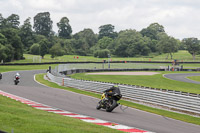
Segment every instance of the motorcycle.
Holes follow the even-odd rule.
[[[2,78],[2,74],[0,72],[0,81]]]
[[[120,94],[118,94],[116,93],[110,96],[106,97],[106,95],[104,92],[101,97],[101,99],[98,103],[96,107],[97,111],[98,110],[102,108],[104,109],[108,112],[110,112],[114,110],[114,109],[120,104],[116,102],[119,101],[121,99],[122,95]]]
[[[17,85],[19,83],[20,79],[20,77],[19,76],[15,76],[14,81],[15,85]]]

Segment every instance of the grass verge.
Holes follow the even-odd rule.
[[[186,77],[189,79],[200,82],[200,76],[192,76],[190,77]]]
[[[59,65],[57,64],[51,64],[51,65],[17,65],[13,66],[13,65],[4,66],[0,66],[0,72],[16,71],[25,70],[40,70],[44,69],[45,70],[46,69],[47,70],[49,66],[53,67],[52,68],[52,69],[56,67],[55,66]]]
[[[90,75],[86,73],[78,73],[70,76],[73,78],[77,79],[81,79],[93,81],[98,81],[116,83],[127,84],[132,85],[136,85],[149,87],[156,88],[166,89],[180,91],[200,94],[200,91],[199,84],[188,83],[179,81],[172,80],[166,78],[162,76],[165,74],[184,73],[193,73],[191,72],[170,72],[164,71],[166,72],[159,71],[160,74],[152,75],[112,75]],[[195,73],[197,73],[196,71]]]
[[[69,117],[62,116],[57,114],[51,113],[45,111],[39,110],[11,99],[5,97],[0,95],[0,129],[1,131],[19,133],[79,133],[77,132],[84,133],[102,133],[102,131],[114,133],[120,133],[120,131],[116,131],[116,130],[93,124],[84,122],[80,120]]]
[[[179,120],[186,122],[195,124],[200,125],[200,118],[198,117],[194,117],[189,115],[177,113],[176,112],[172,112],[160,109],[150,107],[142,105],[128,101],[122,100],[120,100],[120,103],[126,106],[127,106],[138,109],[152,113],[164,116],[165,117],[167,117]],[[95,97],[100,98],[100,94],[96,94],[91,92],[84,91],[73,88],[70,88],[57,85],[56,83],[50,82],[47,80],[46,80],[43,78],[45,74],[39,74],[37,75],[36,76],[36,80],[41,83],[51,87],[56,88],[63,89],[87,95]]]

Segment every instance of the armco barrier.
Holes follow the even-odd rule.
[[[119,85],[123,98],[152,104],[161,106],[180,111],[187,113],[193,113],[199,115],[200,115],[200,97],[195,97],[184,95],[174,93],[170,93],[166,91],[159,91],[145,88],[141,87],[125,85]],[[71,79],[73,78],[67,78],[57,77],[51,74],[52,73],[47,73],[48,78],[53,82],[55,82],[61,85],[62,85],[79,89],[89,91],[100,93],[101,93],[106,89],[112,86],[114,84],[108,83],[96,82],[90,81]]]

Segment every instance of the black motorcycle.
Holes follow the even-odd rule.
[[[20,80],[19,76],[15,76],[14,80],[14,84],[17,85],[18,84]]]
[[[2,78],[2,74],[0,72],[0,81]]]
[[[97,111],[98,110],[102,108],[106,110],[108,112],[110,112],[114,109],[120,104],[116,102],[119,101],[121,99],[122,95],[120,94],[118,94],[116,93],[110,96],[107,96],[107,98],[105,93],[103,93],[101,97],[101,99],[98,103],[96,107]]]

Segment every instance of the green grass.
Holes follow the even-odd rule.
[[[190,77],[186,77],[189,79],[200,82],[200,76],[192,76]]]
[[[161,74],[151,75],[89,75],[85,73],[78,73],[70,76],[73,78],[77,79],[81,79],[95,81],[109,82],[116,83],[126,84],[143,86],[148,87],[156,88],[173,90],[187,92],[200,94],[200,91],[199,84],[188,83],[179,81],[172,80],[167,78],[163,77],[163,74],[178,73],[188,73],[186,72],[170,72],[164,71],[166,72],[158,72]],[[190,71],[189,73],[191,73]]]
[[[155,55],[157,54],[152,54],[148,56],[134,57],[128,57],[124,58],[118,57],[113,56],[111,57],[112,61],[151,61],[171,61],[175,59],[179,60],[180,62],[183,61],[193,61],[193,60],[192,56],[188,51],[184,50],[179,50],[179,51],[173,54],[173,59],[166,59],[167,54]],[[66,55],[54,58],[53,60],[51,57],[52,56],[48,54],[44,56],[44,59],[41,59],[41,62],[70,62],[91,61],[100,62],[104,60],[106,60],[109,58],[96,58],[92,56],[87,56],[71,55]],[[19,60],[13,62],[15,63],[25,63],[40,62],[40,56],[36,55],[24,54],[25,60]],[[195,60],[194,61],[200,61],[200,55],[197,55]],[[79,58],[80,59],[75,58],[74,60],[74,56],[76,57],[78,56]]]
[[[189,115],[177,113],[164,110],[160,109],[158,109],[142,105],[128,101],[122,100],[119,101],[122,105],[127,106],[138,109],[149,112],[167,117],[183,121],[190,123],[191,123],[195,124],[200,125],[200,118],[198,117],[194,117]],[[37,74],[35,79],[41,83],[54,88],[58,88],[67,90],[91,96],[98,98],[100,98],[100,94],[96,94],[91,92],[84,91],[72,88],[65,87],[57,85],[56,83],[50,82],[46,80],[44,80],[43,76],[46,74]]]
[[[1,131],[5,131],[10,133],[12,131],[15,133],[102,133],[102,131],[114,133],[120,133],[120,131],[89,123],[84,122],[80,120],[69,117],[59,115],[59,114],[50,113],[45,111],[39,110],[11,99],[1,96],[0,97],[0,129]]]
[[[84,122],[80,120],[68,117],[62,116],[57,114],[51,113],[44,111],[39,110],[11,99],[4,97],[0,95],[0,130],[2,131],[18,133],[56,133],[68,133],[66,132],[75,133],[79,132],[82,133],[101,133],[102,131],[114,133],[120,133],[120,131],[89,123]],[[0,66],[0,72],[4,72],[14,70],[20,70],[39,69],[43,69],[47,67],[48,66],[42,65],[40,66],[33,66],[35,67],[27,66],[7,66],[7,70],[4,66]],[[38,80],[43,79],[43,75],[42,77],[37,78]],[[81,93],[85,94],[85,91]]]
[[[54,67],[58,65],[56,64],[52,64],[54,65],[18,65],[12,66],[14,65],[4,66],[0,66],[0,72],[14,71],[27,70],[35,70],[48,69],[49,66],[52,66],[52,68],[56,68]]]

